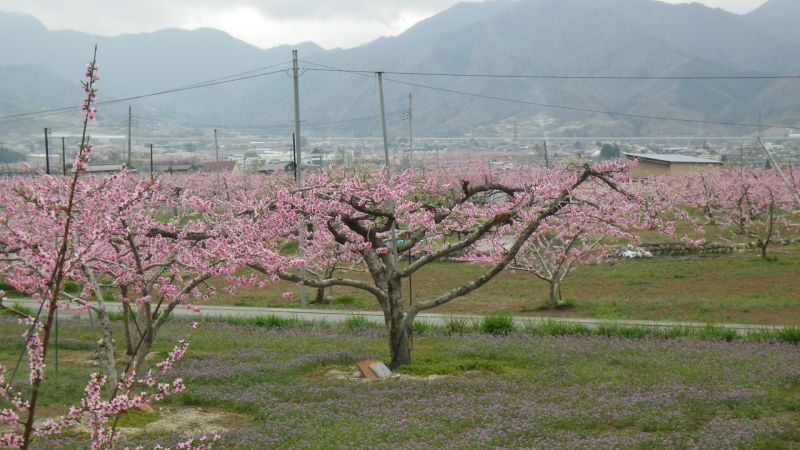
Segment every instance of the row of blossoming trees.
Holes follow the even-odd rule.
[[[755,241],[764,254],[776,234],[792,229],[793,195],[799,188],[800,173],[791,171],[792,186],[781,182],[772,172],[737,168],[693,176],[679,181],[664,179],[630,182],[627,175],[631,162],[614,161],[595,165],[580,165],[487,172],[479,167],[423,174],[408,170],[387,178],[385,171],[370,168],[356,172],[333,168],[310,176],[300,191],[286,173],[272,176],[227,176],[222,183],[203,174],[149,179],[125,171],[107,177],[79,176],[91,157],[91,145],[84,139],[71,177],[43,175],[0,180],[0,277],[17,290],[42,300],[42,308],[35,317],[23,317],[21,328],[29,354],[29,388],[23,389],[0,375],[0,419],[15,430],[3,433],[0,446],[27,448],[34,437],[55,432],[77,421],[89,422],[94,448],[114,445],[116,417],[121,411],[184,389],[181,379],[159,384],[154,379],[186,351],[187,343],[181,340],[166,361],[151,369],[145,359],[175,308],[193,308],[192,303],[214,299],[210,279],[227,279],[228,290],[285,280],[321,289],[342,285],[371,294],[382,309],[387,329],[391,367],[410,363],[413,326],[418,314],[470,294],[507,268],[527,270],[550,283],[550,304],[559,304],[563,280],[575,265],[615,255],[619,241],[636,242],[638,229],[657,230],[675,239],[675,224],[682,221],[698,227],[711,222],[727,236],[736,233]],[[91,376],[85,398],[64,416],[35,425],[34,419],[54,317],[57,308],[92,309],[101,322],[103,374]],[[409,304],[403,303],[403,281],[429,264],[449,258],[480,264],[484,272],[469,281]],[[95,65],[87,69],[85,123],[93,116]],[[122,327],[111,326],[109,297],[122,304]],[[281,252],[287,242],[296,241],[301,231],[306,242],[300,255]],[[83,291],[72,295],[62,289],[67,279],[81,283]],[[350,268],[366,271],[369,277],[350,277]],[[108,384],[112,394],[103,400],[100,386]],[[688,206],[704,212],[700,219],[690,214]],[[120,366],[117,352],[124,352],[127,364]],[[199,440],[185,445],[204,446]],[[305,278],[297,268],[306,266]]]
[[[36,176],[0,180],[0,275],[17,290],[42,299],[47,319],[24,320],[32,399],[27,401],[3,378],[1,393],[13,408],[3,410],[2,420],[25,427],[23,434],[7,434],[3,445],[22,446],[32,438],[27,433],[48,434],[78,420],[93,417],[98,445],[111,444],[114,432],[105,421],[129,407],[183,388],[180,380],[157,386],[144,360],[175,308],[214,298],[209,278],[226,278],[229,288],[286,280],[314,287],[346,286],[370,293],[385,313],[392,367],[411,362],[410,340],[416,315],[473,292],[506,268],[525,269],[550,283],[550,302],[559,304],[561,284],[574,265],[613,256],[621,239],[636,241],[636,230],[656,229],[673,238],[675,222],[712,223],[728,237],[734,232],[753,240],[764,253],[776,234],[791,229],[793,205],[790,189],[771,173],[737,168],[693,176],[679,182],[664,179],[630,183],[627,178],[628,163],[612,162],[599,165],[517,170],[489,173],[474,169],[437,175],[435,179],[424,179],[410,170],[386,180],[383,171],[375,170],[347,176],[337,169],[309,176],[305,189],[297,190],[287,175],[228,177],[223,185],[205,176],[183,176],[152,180],[123,172],[109,176]],[[82,405],[66,416],[35,429],[28,418],[33,416],[36,393],[42,380],[52,314],[58,308],[93,309],[102,324],[103,378],[93,377]],[[481,264],[485,272],[470,281],[409,305],[403,302],[403,281],[431,262],[450,258]],[[281,253],[286,242],[296,240],[300,221],[306,242],[302,256]],[[121,331],[114,328],[109,318],[108,292],[124,309]],[[156,388],[154,393],[129,399],[133,382]],[[104,381],[121,393],[103,403],[98,388]],[[73,295],[62,290],[65,279],[82,283],[83,291]],[[366,269],[370,280],[348,278],[348,267]],[[119,368],[115,334],[131,363]],[[704,212],[700,221],[687,213],[687,205]],[[297,269],[303,262],[311,275],[303,280]],[[75,164],[78,169],[89,157],[90,146]],[[325,268],[342,267],[340,277]],[[176,349],[177,357],[186,350],[184,341]]]

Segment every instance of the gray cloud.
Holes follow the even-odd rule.
[[[296,19],[307,18],[320,19],[340,17],[359,18],[368,18],[372,20],[389,21],[401,11],[438,11],[455,4],[458,0],[380,0],[376,1],[360,0],[230,0],[222,2],[218,0],[178,0],[158,1],[146,0],[137,2],[126,0],[38,0],[34,2],[21,0],[0,0],[0,8],[7,10],[35,10],[74,19],[82,17],[96,18],[102,20],[111,16],[123,16],[137,20],[147,20],[153,22],[163,22],[169,19],[179,19],[181,14],[198,9],[221,12],[242,7],[248,7],[258,10],[263,14],[276,19]]]
[[[0,0],[0,10],[25,12],[36,16],[50,29],[73,29],[95,34],[108,35],[150,31],[170,27],[188,28],[206,26],[220,28],[235,36],[263,47],[309,40],[313,40],[326,47],[356,45],[383,35],[396,34],[416,20],[432,15],[458,2],[458,0],[217,0],[34,0]],[[698,0],[712,7],[721,7],[740,13],[756,7],[766,0]],[[688,0],[665,0],[671,3],[686,3]]]

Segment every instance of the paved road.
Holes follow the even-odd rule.
[[[293,318],[301,320],[334,323],[342,322],[351,317],[360,316],[372,323],[383,323],[383,316],[382,312],[283,308],[251,307],[207,305],[202,307],[200,316],[211,317],[230,317],[245,318],[262,317],[271,315],[284,318]],[[513,317],[516,325],[521,327],[527,324],[558,322],[583,325],[593,329],[602,326],[631,326],[661,329],[680,327],[693,328],[705,328],[709,324],[698,322],[588,319],[582,318],[559,318],[517,316]],[[447,321],[455,319],[472,323],[481,321],[485,316],[479,315],[421,313],[416,320],[434,325],[444,325]],[[734,329],[741,334],[757,331],[783,329],[783,326],[777,326],[746,324],[714,324],[717,326]],[[30,308],[38,308],[39,301],[27,299],[7,299],[6,304],[10,306],[17,304]],[[198,314],[186,308],[178,307],[172,313],[177,316],[197,318]],[[106,302],[109,311],[121,312],[120,303]],[[74,315],[80,313],[68,312],[60,312],[66,315]]]

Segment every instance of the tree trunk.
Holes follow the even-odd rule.
[[[328,304],[329,302],[325,296],[326,288],[317,288],[315,299],[311,302],[314,304]],[[333,267],[326,267],[323,275],[323,279],[328,279],[332,278],[334,274],[336,269]]]
[[[546,303],[547,308],[553,309],[565,305],[562,299],[561,288],[561,284],[559,280],[549,280],[549,294],[548,299]]]
[[[134,354],[134,347],[133,336],[131,332],[131,321],[132,311],[128,302],[124,301],[122,305],[123,307],[123,317],[124,331],[126,342],[126,355],[131,356]]]
[[[407,323],[401,311],[399,317],[395,313],[389,323],[389,342],[391,354],[391,361],[389,366],[392,370],[403,365],[407,365],[411,363],[411,324]]]
[[[138,349],[135,353],[134,360],[135,358],[135,368],[134,373],[138,374],[143,373],[146,366],[146,358],[152,348],[154,340],[152,336],[148,330],[144,330],[145,335],[142,339]]]
[[[115,348],[112,336],[111,323],[107,311],[104,310],[98,315],[101,323],[103,336],[102,337],[102,358],[108,387],[113,390],[117,387],[118,381],[118,376],[116,368]]]
[[[326,288],[317,288],[316,294],[314,300],[310,303],[315,304],[327,304],[328,302],[326,301],[325,294]]]
[[[405,314],[403,309],[402,286],[402,279],[389,280],[389,298],[387,302],[389,310],[385,312],[386,320],[389,331],[389,341],[391,360],[389,367],[393,369],[403,365],[407,365],[411,363],[411,337],[413,321],[413,317],[409,318]]]
[[[149,302],[139,306],[136,319],[140,333],[137,332],[136,347],[134,347],[135,373],[141,373],[145,365],[145,359],[151,349],[154,342],[154,335],[155,331],[153,325],[154,320]]]
[[[126,355],[131,356],[134,354],[134,347],[133,336],[131,330],[131,320],[133,316],[129,301],[129,289],[128,285],[119,286],[122,297],[122,307],[124,331],[126,342]]]

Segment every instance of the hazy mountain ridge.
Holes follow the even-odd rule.
[[[800,27],[797,26],[797,21],[800,16],[800,2],[793,0],[771,0],[769,1],[746,16],[748,23],[777,38],[797,43],[800,43]]]
[[[399,36],[379,39],[355,48],[324,51],[313,43],[300,46],[300,58],[337,67],[387,71],[575,75],[639,75],[654,76],[771,74],[800,72],[800,41],[786,25],[800,2],[772,0],[751,14],[742,16],[698,5],[670,5],[650,0],[500,0],[484,3],[461,3],[410,28]],[[627,118],[483,100],[399,84],[396,80],[534,102],[649,115],[669,115],[683,118],[757,123],[760,112],[766,122],[800,126],[795,80],[622,81],[618,80],[506,80],[490,78],[424,78],[387,74],[386,107],[391,112],[406,108],[408,92],[415,95],[415,128],[426,135],[503,134],[516,122],[521,135],[557,134],[580,135],[609,134],[696,134],[706,132],[749,134],[752,130]],[[39,65],[54,75],[52,87],[76,77],[88,57],[91,44],[97,41],[103,79],[101,99],[175,87],[290,60],[290,46],[262,50],[216,30],[168,30],[108,38],[67,31],[48,31],[32,17],[0,13],[0,40],[13,38],[17,45],[0,49],[0,65]],[[133,104],[141,114],[185,120],[233,123],[288,124],[291,118],[291,78],[280,75],[155,98]],[[332,122],[376,114],[375,80],[352,74],[308,71],[301,78],[301,100],[304,119],[311,123]],[[312,133],[347,135],[374,134],[377,128],[371,120],[308,129]],[[63,105],[36,97],[22,109]],[[6,82],[0,88],[0,99],[12,98]],[[396,129],[407,126],[396,116],[389,123]],[[4,111],[20,103],[0,100]]]

